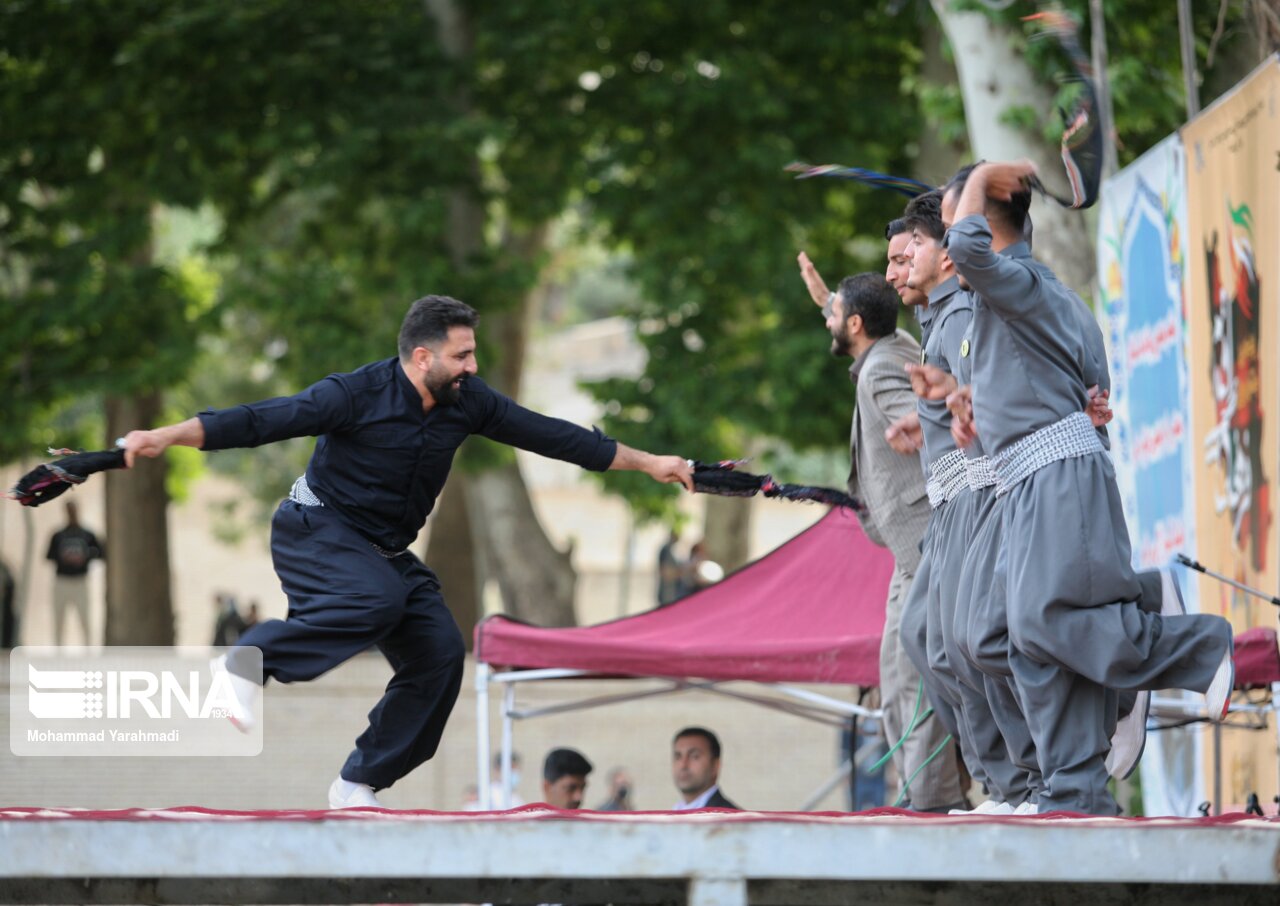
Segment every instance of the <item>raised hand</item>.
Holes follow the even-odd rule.
[[[980,174],[984,181],[986,197],[1007,202],[1011,198],[1013,193],[1027,189],[1029,179],[1037,174],[1037,168],[1029,159],[1010,162],[993,162],[980,165],[974,175]]]
[[[825,308],[830,292],[816,268],[805,252],[801,251],[798,256],[798,261],[802,278],[814,303],[821,308]]]

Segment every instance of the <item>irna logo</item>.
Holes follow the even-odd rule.
[[[28,708],[31,715],[40,719],[130,719],[142,717],[169,719],[175,716],[197,719],[224,718],[231,714],[235,700],[228,675],[224,670],[208,676],[192,669],[184,675],[172,670],[43,670],[28,664]]]

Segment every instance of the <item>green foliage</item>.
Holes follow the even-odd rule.
[[[675,4],[651,2],[634,7],[626,19],[610,14],[610,5],[575,3],[555,11],[587,23],[586,33],[546,48],[549,59],[573,54],[580,79],[556,81],[553,103],[578,112],[585,153],[567,164],[580,170],[583,199],[608,240],[631,255],[630,276],[643,296],[621,312],[637,320],[649,361],[640,381],[614,379],[591,388],[607,407],[606,428],[628,444],[706,459],[740,455],[765,435],[782,436],[799,448],[843,446],[853,394],[841,364],[827,354],[829,338],[797,275],[796,253],[806,248],[833,286],[846,272],[883,269],[882,226],[902,209],[901,197],[833,181],[796,182],[781,169],[792,160],[854,164],[900,173],[911,170],[905,147],[916,134],[917,109],[899,86],[916,36],[914,22],[872,8],[817,4],[800,15],[782,4]],[[663,513],[671,500],[633,476],[610,473],[604,479],[651,515]],[[539,101],[528,94],[545,86],[507,68],[494,87],[534,109]],[[505,5],[508,34],[538,29],[529,8]],[[879,241],[850,244],[858,235]]]
[[[1103,4],[1108,52],[1108,75],[1112,99],[1119,160],[1122,167],[1181,126],[1186,119],[1177,14],[1168,0],[1109,0]],[[1029,62],[1048,82],[1059,84],[1057,107],[1070,110],[1077,88],[1071,63],[1055,40],[1033,37],[1044,31],[1038,24],[1022,22],[1022,18],[1037,11],[1041,4],[1023,0],[995,13],[986,4],[971,4],[1025,34],[1024,48]],[[1203,61],[1217,23],[1219,4],[1191,4],[1198,58]],[[1081,24],[1079,42],[1087,55],[1091,46],[1088,0],[1063,0],[1061,6]],[[1062,122],[1052,111],[1038,111],[1038,119],[1052,141],[1061,136]],[[1226,27],[1234,29],[1245,15],[1242,5],[1233,3],[1227,7]],[[1213,98],[1201,97],[1202,106]]]
[[[459,0],[470,52],[450,56],[422,0],[226,3],[13,0],[0,11],[0,306],[0,371],[8,387],[0,460],[23,455],[57,436],[91,437],[99,395],[192,384],[180,412],[294,391],[326,374],[391,354],[404,306],[429,291],[472,302],[496,328],[541,279],[562,280],[573,317],[624,315],[635,320],[649,361],[641,379],[603,381],[592,390],[607,407],[606,428],[628,444],[710,459],[766,450],[780,439],[799,453],[844,449],[852,389],[796,273],[795,254],[805,248],[833,287],[844,273],[883,269],[882,225],[902,210],[900,196],[833,180],[796,181],[781,170],[789,161],[836,162],[910,174],[924,116],[939,121],[944,142],[960,134],[958,91],[921,80],[921,22],[927,5],[640,1],[624,8],[599,0]],[[1124,161],[1169,132],[1182,116],[1175,20],[1158,0],[1108,2],[1112,84]],[[306,454],[302,449],[220,455],[215,461],[279,494]],[[460,198],[475,202],[487,222],[483,243],[459,260],[450,213]],[[632,493],[646,514],[664,513],[674,497],[643,479],[610,473],[608,486]],[[1069,70],[1055,43],[1037,40],[1026,51],[1048,79]],[[564,227],[549,256],[520,242],[554,221]],[[492,330],[480,331],[486,374],[503,353]],[[1207,42],[1215,10],[1200,9],[1195,30]],[[487,463],[497,455],[478,446],[468,458]],[[1053,112],[1032,111],[1042,129]]]

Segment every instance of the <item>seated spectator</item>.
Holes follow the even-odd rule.
[[[587,777],[593,769],[591,763],[578,751],[566,748],[557,748],[548,753],[544,762],[542,789],[544,801],[553,807],[566,810],[575,810],[581,808],[587,784]]]
[[[740,809],[722,794],[718,785],[720,767],[721,747],[717,736],[709,730],[699,727],[688,727],[677,733],[673,741],[673,779],[682,799],[673,806],[673,810],[687,810],[705,808]]]

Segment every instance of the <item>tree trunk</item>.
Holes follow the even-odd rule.
[[[964,142],[949,142],[944,140],[938,125],[926,119],[922,124],[919,145],[913,176],[923,182],[935,185],[945,183],[967,158],[968,148]],[[925,22],[922,29],[921,42],[922,58],[920,76],[922,81],[930,85],[955,85],[959,81],[955,65],[944,52],[944,34],[940,23],[934,19]]]
[[[1014,44],[1018,34],[980,12],[957,12],[952,9],[952,0],[931,0],[951,44],[962,89],[968,133],[975,158],[990,160],[1030,159],[1041,169],[1047,183],[1065,192],[1066,176],[1058,147],[1045,141],[1038,133],[1003,122],[1006,113],[1013,106],[1026,106],[1043,115],[1056,110],[1053,90],[1041,82]],[[1086,297],[1090,293],[1096,270],[1095,253],[1084,216],[1038,196],[1032,202],[1035,256],[1053,269],[1061,281]]]
[[[569,552],[557,551],[538,521],[516,462],[472,475],[455,474],[451,482],[464,481],[465,506],[473,548],[473,568],[479,559],[498,581],[507,614],[544,625],[572,625],[574,621],[573,596],[576,579]],[[488,316],[480,328],[495,340],[504,357],[489,376],[491,385],[517,399],[528,334],[528,299],[512,311]],[[449,193],[450,256],[455,269],[465,270],[472,255],[484,247],[485,210],[473,192],[462,187]],[[440,44],[452,59],[463,60],[470,53],[473,39],[466,17],[455,0],[426,0],[426,9],[438,25]],[[504,239],[505,250],[531,261],[542,250],[546,229],[542,227]],[[445,524],[441,518],[433,524],[427,562],[441,564],[448,555],[438,547],[437,535],[461,534],[459,523]],[[457,620],[475,622],[481,601],[477,593],[474,612],[466,613],[458,602],[450,602]],[[470,109],[470,100],[464,89],[453,99],[461,116]],[[479,573],[470,587],[482,589],[485,577]],[[454,584],[461,586],[465,581],[458,575]]]
[[[538,519],[517,461],[472,476],[467,500],[475,539],[484,545],[485,559],[500,588],[505,612],[538,625],[555,626],[575,625],[574,595],[577,576],[572,564],[571,550],[561,551],[554,546]],[[493,319],[490,328],[504,354],[490,378],[494,386],[513,398],[518,398],[529,333],[531,305],[539,290],[535,287],[521,301],[520,306]],[[546,226],[504,236],[503,245],[506,255],[531,263],[545,248]]]
[[[750,536],[752,513],[752,501],[746,498],[707,496],[704,523],[704,539],[709,559],[719,564],[728,572],[738,568],[748,561],[750,553]]]
[[[472,650],[475,626],[483,615],[482,572],[477,561],[467,504],[468,488],[463,476],[457,474],[447,484],[432,515],[430,535],[426,552],[426,561],[442,582],[446,602],[464,638],[468,651]]]
[[[27,605],[30,599],[30,591],[35,569],[36,545],[35,523],[33,511],[28,507],[23,507],[23,552],[19,572],[15,577],[16,584],[13,602],[18,638],[22,639],[22,620],[27,613]],[[24,475],[27,470],[28,463],[24,460],[20,467]]]
[[[483,535],[488,567],[501,588],[505,613],[542,626],[575,626],[574,595],[577,575],[572,565],[572,547],[564,551],[557,549],[542,529],[518,467],[511,465],[489,470],[475,477],[468,487],[468,505],[474,536]]]
[[[107,577],[105,643],[109,645],[167,646],[174,644],[174,621],[172,608],[167,521],[166,462],[162,459],[140,459],[132,469],[106,472],[106,513]],[[132,429],[152,427],[161,415],[162,393],[155,391],[106,400],[108,443]]]

